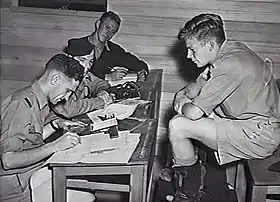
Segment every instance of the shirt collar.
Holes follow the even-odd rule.
[[[105,44],[105,48],[109,51],[111,51],[111,49],[110,49],[108,41],[106,41]]]
[[[105,43],[105,47],[108,51],[112,51],[111,50],[109,46],[109,42],[107,40]],[[92,36],[91,34],[88,38],[88,41],[95,46],[95,44],[90,41],[89,37],[93,37]]]
[[[34,82],[33,82],[31,86],[34,91],[32,91],[36,94],[37,100],[38,100],[40,109],[41,109],[45,106],[46,106],[48,102],[47,103],[47,98],[39,83],[36,81]]]

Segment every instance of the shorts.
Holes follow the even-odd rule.
[[[221,118],[216,115],[213,116],[216,125],[217,137],[218,155],[217,159],[220,164],[224,164],[232,162],[237,160],[244,159],[261,159],[272,155],[274,151],[278,148],[280,140],[280,132],[279,123],[275,120],[262,117],[258,117],[246,120],[236,120]]]

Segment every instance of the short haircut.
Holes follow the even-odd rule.
[[[116,22],[119,26],[121,22],[121,17],[120,19],[119,15],[112,11],[108,11],[104,13],[103,13],[101,17],[100,16],[100,20],[102,23],[105,19],[109,18]]]
[[[214,38],[215,39],[217,44],[220,45],[225,41],[225,32],[223,26],[223,21],[221,17],[221,16],[215,14],[203,13],[192,18],[190,21],[186,22],[185,26],[179,31],[178,35],[178,39],[189,39],[193,37],[194,37],[199,41],[205,43]]]
[[[46,66],[45,70],[54,70],[58,71],[62,73],[69,78],[74,79],[77,81],[81,82],[83,78],[84,72],[84,67],[76,60],[64,54],[57,54],[50,58],[49,61],[46,63],[45,68]]]

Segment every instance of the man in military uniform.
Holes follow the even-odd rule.
[[[83,77],[84,67],[75,60],[63,54],[57,54],[50,59],[47,63],[44,73],[28,87],[22,89],[7,97],[2,104],[1,111],[2,120],[1,125],[0,153],[1,155],[0,178],[0,201],[5,202],[31,202],[31,196],[29,186],[29,181],[32,174],[36,171],[40,169],[46,158],[56,152],[71,148],[77,145],[80,140],[77,134],[67,132],[53,142],[48,143],[44,143],[44,139],[51,135],[55,130],[52,128],[63,128],[70,124],[79,124],[57,118],[48,124],[48,116],[50,111],[48,102],[54,104],[64,99],[67,100],[72,91],[76,88]]]
[[[243,43],[227,41],[223,21],[221,16],[209,13],[204,13],[191,18],[178,33],[178,39],[184,40],[187,50],[187,58],[191,59],[200,69],[206,67],[204,72],[199,76],[195,82],[188,85],[175,94],[174,101],[174,109],[178,114],[169,121],[169,139],[171,144],[174,163],[172,168],[176,191],[174,202],[185,202],[208,201],[210,195],[205,194],[209,189],[207,180],[205,158],[197,152],[193,144],[193,140],[197,140],[215,151],[217,162],[222,165],[242,159],[261,159],[270,156],[278,148],[280,141],[280,130],[279,125],[280,111],[279,92],[271,70],[261,57]]]
[[[113,98],[106,90],[111,86],[108,82],[104,80],[99,78],[87,70],[94,64],[93,46],[85,41],[74,39],[68,40],[68,45],[64,48],[64,53],[73,58],[77,60],[80,64],[84,66],[85,70],[84,74],[84,78],[76,90],[71,95],[67,102],[63,102],[56,105],[52,107],[56,113],[64,116],[68,118],[71,118],[78,115],[84,114],[90,111],[103,108],[107,105],[113,103]]]

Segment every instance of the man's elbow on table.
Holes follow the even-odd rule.
[[[201,118],[202,118],[202,117],[204,113],[199,107],[191,103],[187,103],[183,105],[182,110],[182,114],[186,117],[192,120],[197,120]]]

